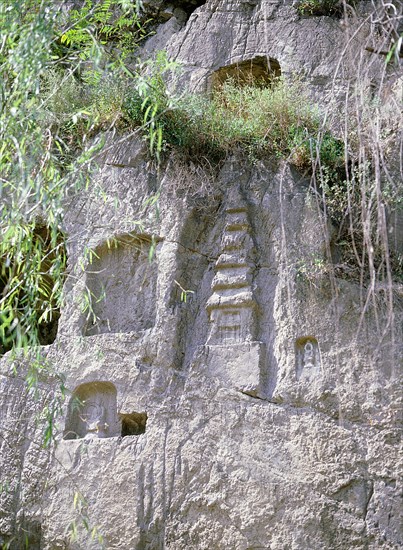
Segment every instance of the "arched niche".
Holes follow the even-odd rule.
[[[72,439],[89,438],[104,438],[118,436],[121,434],[121,422],[117,414],[117,391],[113,383],[102,381],[95,381],[79,385],[74,391],[69,403],[67,416],[65,426],[64,439],[68,440]]]
[[[258,56],[251,59],[238,62],[222,67],[217,70],[212,74],[210,82],[210,89],[213,91],[219,89],[227,80],[232,79],[241,87],[248,84],[265,85],[270,85],[274,78],[281,76],[281,70],[279,62],[276,59],[264,56]]]
[[[297,339],[295,344],[296,358],[296,370],[298,379],[304,373],[320,373],[320,355],[318,342],[316,338],[312,336],[305,336]]]
[[[155,320],[156,306],[157,263],[155,254],[149,253],[156,243],[149,235],[122,235],[107,242],[96,248],[94,258],[87,270],[87,285],[91,299],[91,304],[93,312],[85,327],[84,332],[86,336],[105,333],[122,333],[142,331],[153,327]]]

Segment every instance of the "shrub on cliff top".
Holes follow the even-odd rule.
[[[344,11],[344,6],[342,0],[302,0],[298,3],[297,10],[300,15],[323,16],[341,16]],[[349,4],[354,4],[354,1],[350,0]]]
[[[343,156],[343,145],[326,131],[319,139],[321,123],[318,111],[311,106],[300,82],[288,83],[280,77],[271,87],[264,87],[254,84],[239,87],[233,80],[227,80],[210,98],[204,95],[188,94],[179,98],[167,98],[163,84],[154,89],[156,110],[155,117],[161,127],[165,148],[175,147],[193,159],[204,157],[216,159],[225,157],[232,149],[244,149],[252,160],[262,156],[270,156],[286,159],[301,169],[310,168],[312,160],[319,154],[323,162],[332,167],[339,163]],[[139,122],[144,118],[142,112],[149,108],[134,91],[126,102],[126,114],[132,121]]]

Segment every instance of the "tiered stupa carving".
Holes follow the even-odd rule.
[[[256,314],[258,307],[253,290],[253,281],[255,266],[253,259],[254,253],[254,244],[251,236],[252,230],[248,215],[248,208],[238,191],[229,197],[225,214],[225,228],[222,236],[220,254],[215,265],[215,275],[211,284],[212,293],[206,304],[210,325],[207,346],[211,366],[217,358],[217,365],[225,365],[224,377],[239,390],[255,395],[262,394],[262,365],[264,358],[264,345],[256,340],[257,326]]]

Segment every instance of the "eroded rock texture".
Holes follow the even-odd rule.
[[[362,314],[366,293],[358,283],[333,276],[323,267],[329,259],[334,231],[309,183],[285,163],[260,162],[252,167],[234,153],[215,176],[178,166],[173,158],[156,172],[140,142],[133,138],[111,143],[90,191],[70,199],[65,230],[69,236],[69,276],[57,340],[43,350],[47,365],[35,396],[26,386],[21,366],[19,379],[7,354],[1,359],[2,405],[0,538],[13,548],[70,549],[185,550],[189,549],[310,550],[401,548],[401,458],[399,454],[399,384],[402,306],[395,292],[394,323],[388,323],[390,311],[382,289]],[[209,88],[214,70],[260,56],[277,60],[283,74],[299,71],[324,101],[340,59],[336,45],[346,39],[340,21],[332,18],[299,18],[290,1],[234,2],[210,1],[191,12],[184,2],[167,19],[145,49],[163,41],[169,54],[185,64],[183,79],[192,88]],[[57,444],[44,450],[41,412],[46,405],[53,410]],[[62,400],[59,379],[47,372],[65,373],[67,394]],[[94,315],[88,310],[88,295],[92,296]],[[161,188],[157,207],[151,200]],[[91,264],[87,249],[97,252]]]

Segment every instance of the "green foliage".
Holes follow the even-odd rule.
[[[8,7],[0,6],[3,32],[0,48],[1,105],[0,116],[0,191],[4,198],[0,223],[4,237],[0,246],[1,287],[0,308],[0,333],[4,350],[13,344],[26,345],[41,342],[41,326],[54,320],[61,302],[65,254],[61,233],[64,197],[76,186],[85,183],[92,155],[97,150],[88,146],[95,134],[110,128],[141,132],[159,161],[160,152],[174,148],[191,160],[206,159],[214,165],[236,148],[245,151],[252,162],[263,156],[286,159],[301,170],[313,171],[318,184],[331,199],[329,209],[340,219],[346,169],[344,144],[323,127],[319,113],[312,105],[301,83],[275,79],[269,87],[252,82],[241,87],[233,80],[228,80],[210,96],[193,94],[177,96],[168,93],[165,82],[169,73],[177,68],[161,51],[153,61],[139,62],[130,71],[126,62],[146,34],[137,10],[130,9],[127,2],[86,0],[81,11],[73,10],[66,20],[50,0],[17,0]],[[333,15],[339,2],[308,0],[299,3],[299,12],[310,15],[323,11]],[[47,228],[48,236],[42,240],[38,236],[38,228]],[[340,203],[338,207],[333,204],[337,196]]]
[[[52,336],[53,327],[58,318],[62,297],[62,288],[64,277],[66,256],[63,237],[56,228],[50,229],[35,222],[21,219],[7,225],[5,221],[2,225],[2,239],[0,243],[0,293],[1,297],[0,322],[0,353],[9,350],[12,346],[23,347],[37,342],[46,344]]]
[[[188,296],[195,293],[193,292],[195,291],[185,289],[177,280],[174,280],[175,284],[177,285],[180,290],[180,301],[186,303],[188,300]]]
[[[390,63],[392,59],[397,63],[395,64],[399,65],[401,55],[400,51],[401,52],[403,48],[403,33],[401,33],[399,37],[394,42],[390,48],[386,56],[386,64]]]
[[[84,151],[90,139],[102,131],[122,124],[122,106],[127,85],[127,78],[118,71],[107,72],[96,82],[92,83],[84,82],[76,77],[72,72],[64,73],[60,71],[51,70],[42,78],[43,107],[41,113],[40,124],[45,132],[48,127],[57,140],[57,147],[54,148],[54,152],[58,159],[60,168],[64,170]]]
[[[241,87],[233,80],[226,81],[211,97],[194,94],[176,96],[168,93],[165,82],[169,74],[177,69],[177,64],[168,60],[165,52],[159,52],[155,59],[142,63],[138,62],[135,73],[119,72],[116,68],[91,81],[84,81],[73,74],[64,75],[49,73],[44,88],[48,95],[46,121],[57,125],[62,150],[78,152],[82,143],[101,130],[110,127],[133,130],[140,127],[152,153],[159,159],[160,151],[174,147],[193,159],[207,158],[214,163],[219,161],[236,148],[243,148],[252,160],[265,155],[288,159],[300,169],[310,168],[311,160],[320,156],[323,163],[333,166],[342,163],[344,146],[326,131],[319,137],[321,126],[320,117],[310,102],[301,83],[287,83],[281,78],[274,80],[270,87],[252,83]]]
[[[65,254],[59,231],[61,208],[66,182],[52,153],[56,138],[49,132],[45,132],[40,124],[41,78],[45,73],[49,64],[49,44],[54,36],[53,29],[56,13],[46,1],[35,3],[20,0],[1,10],[3,30],[0,55],[0,95],[1,99],[0,120],[0,192],[3,198],[0,221],[1,238],[0,247],[0,335],[3,351],[14,343],[18,346],[38,343],[40,339],[39,326],[49,323],[60,303],[62,280],[65,262]]]
[[[145,132],[149,143],[150,153],[155,153],[158,159],[162,148],[163,136],[166,132],[166,118],[172,105],[172,99],[168,96],[164,79],[170,71],[174,71],[177,67],[177,63],[169,61],[164,51],[159,51],[154,61],[150,60],[138,66],[138,71],[128,91],[124,106],[124,110],[126,118],[131,123],[136,125],[141,124]]]
[[[75,175],[78,166],[87,166],[95,149],[87,147],[91,137],[107,128],[141,129],[149,144],[150,151],[158,157],[163,148],[175,147],[190,156],[219,160],[235,148],[244,148],[252,160],[263,154],[287,158],[301,169],[310,166],[311,153],[317,154],[330,165],[341,152],[338,143],[326,132],[318,146],[317,138],[320,122],[318,115],[309,105],[299,84],[286,84],[281,78],[271,87],[248,85],[241,88],[231,81],[226,82],[211,98],[194,95],[175,97],[167,93],[165,79],[176,67],[162,51],[153,61],[138,64],[134,74],[124,65],[124,52],[118,63],[114,51],[123,52],[129,33],[141,31],[137,12],[120,12],[117,0],[105,0],[99,4],[86,0],[82,12],[73,11],[68,21],[62,22],[56,8],[46,0],[36,3],[26,0],[19,0],[7,10],[3,10],[5,29],[0,53],[2,78],[0,126],[1,133],[0,162],[2,195],[6,197],[1,216],[3,239],[0,246],[1,275],[0,332],[3,349],[44,342],[42,328],[56,319],[62,298],[63,275],[65,268],[65,252],[61,231],[64,198],[76,184],[84,183],[88,170],[80,170],[82,180]]]
[[[90,536],[91,541],[96,541],[100,548],[104,548],[104,540],[102,535],[99,530],[99,527],[91,524],[90,518],[88,512],[88,502],[81,492],[81,491],[77,489],[74,494],[73,505],[77,518],[71,522],[68,528],[68,538],[71,543],[75,543],[79,540],[79,536],[83,530],[85,532]]]
[[[138,47],[140,41],[147,36],[144,25],[139,16],[138,10],[134,10],[126,3],[116,0],[103,0],[99,2],[92,0],[86,0],[80,10],[75,9],[70,11],[67,26],[61,35],[59,41],[63,52],[63,45],[70,47],[70,56],[75,50],[80,60],[85,61],[90,60],[92,64],[85,66],[86,78],[93,78],[99,75],[101,68],[97,65],[104,65],[107,61],[110,67],[121,66],[132,53],[134,48]]]
[[[320,256],[311,253],[310,255],[302,259],[296,261],[296,278],[301,281],[306,282],[310,285],[316,288],[319,288],[320,282],[324,275],[331,271],[331,266]]]
[[[300,15],[314,15],[339,16],[343,14],[343,2],[340,0],[302,0],[298,3],[297,10]],[[351,0],[349,3],[351,4]]]
[[[385,244],[380,235],[379,213],[378,202],[374,199],[376,184],[370,163],[361,163],[350,169],[343,179],[326,167],[321,167],[316,173],[317,183],[321,188],[325,202],[327,214],[338,229],[337,236],[332,244],[336,260],[336,272],[338,276],[361,281],[369,276],[372,269],[376,272],[377,279],[384,280],[389,269],[393,280],[401,283],[403,279],[403,268],[401,256],[391,249],[385,256]],[[391,212],[400,207],[402,199],[401,190],[384,184],[379,199],[386,208]],[[363,211],[365,216],[365,225],[362,219]],[[368,242],[372,243],[368,251]]]
[[[133,56],[140,43],[147,35],[138,11],[131,2],[118,0],[103,0],[99,3],[92,0],[86,0],[80,10],[75,9],[70,11],[67,20],[57,19],[55,25],[56,38],[53,43],[52,54],[56,68],[48,70],[41,80],[43,101],[42,118],[42,128],[51,127],[52,134],[58,136],[57,153],[64,169],[85,147],[89,140],[101,131],[122,124],[121,109],[128,83],[134,77],[127,67],[127,62],[134,60]]]
[[[90,139],[101,132],[111,128],[128,131],[137,131],[141,128],[148,141],[151,153],[158,157],[162,147],[163,123],[163,116],[171,103],[165,91],[164,75],[176,68],[176,64],[167,59],[165,52],[159,52],[155,60],[150,60],[144,63],[138,62],[136,73],[131,74],[112,66],[97,79],[83,81],[71,72],[66,73],[59,71],[51,70],[42,78],[43,108],[41,115],[41,123],[44,129],[50,127],[53,135],[58,136],[58,147],[56,152],[62,167],[72,162]]]
[[[260,156],[271,156],[288,159],[300,169],[309,168],[313,159],[319,156],[324,164],[331,166],[342,163],[344,150],[343,144],[334,138],[328,131],[320,137],[321,120],[317,112],[310,104],[301,84],[297,83],[288,83],[280,78],[270,87],[263,87],[256,85],[248,85],[240,87],[232,80],[228,80],[210,97],[199,95],[186,95],[178,98],[168,97],[162,78],[152,84],[155,124],[162,129],[165,148],[172,146],[180,150],[193,159],[205,157],[216,159],[223,158],[231,151],[237,148],[245,149],[252,161]],[[146,121],[144,111],[148,104],[143,102],[137,91],[125,103],[127,115],[134,122]]]
[[[129,85],[138,89],[145,109],[144,116],[152,150],[158,154],[161,144],[161,132],[155,123],[153,97],[149,98],[141,65],[137,77],[128,70],[125,60],[145,35],[136,9],[127,1],[105,0],[100,3],[86,0],[81,12],[74,10],[66,17],[58,5],[50,0],[17,0],[8,5],[0,4],[2,31],[0,47],[0,195],[3,199],[0,218],[1,241],[0,250],[0,353],[15,347],[26,347],[47,342],[46,333],[56,321],[62,298],[66,255],[62,232],[64,199],[87,182],[93,157],[102,145],[102,139],[93,144],[93,137],[102,130],[127,125],[122,108]]]

